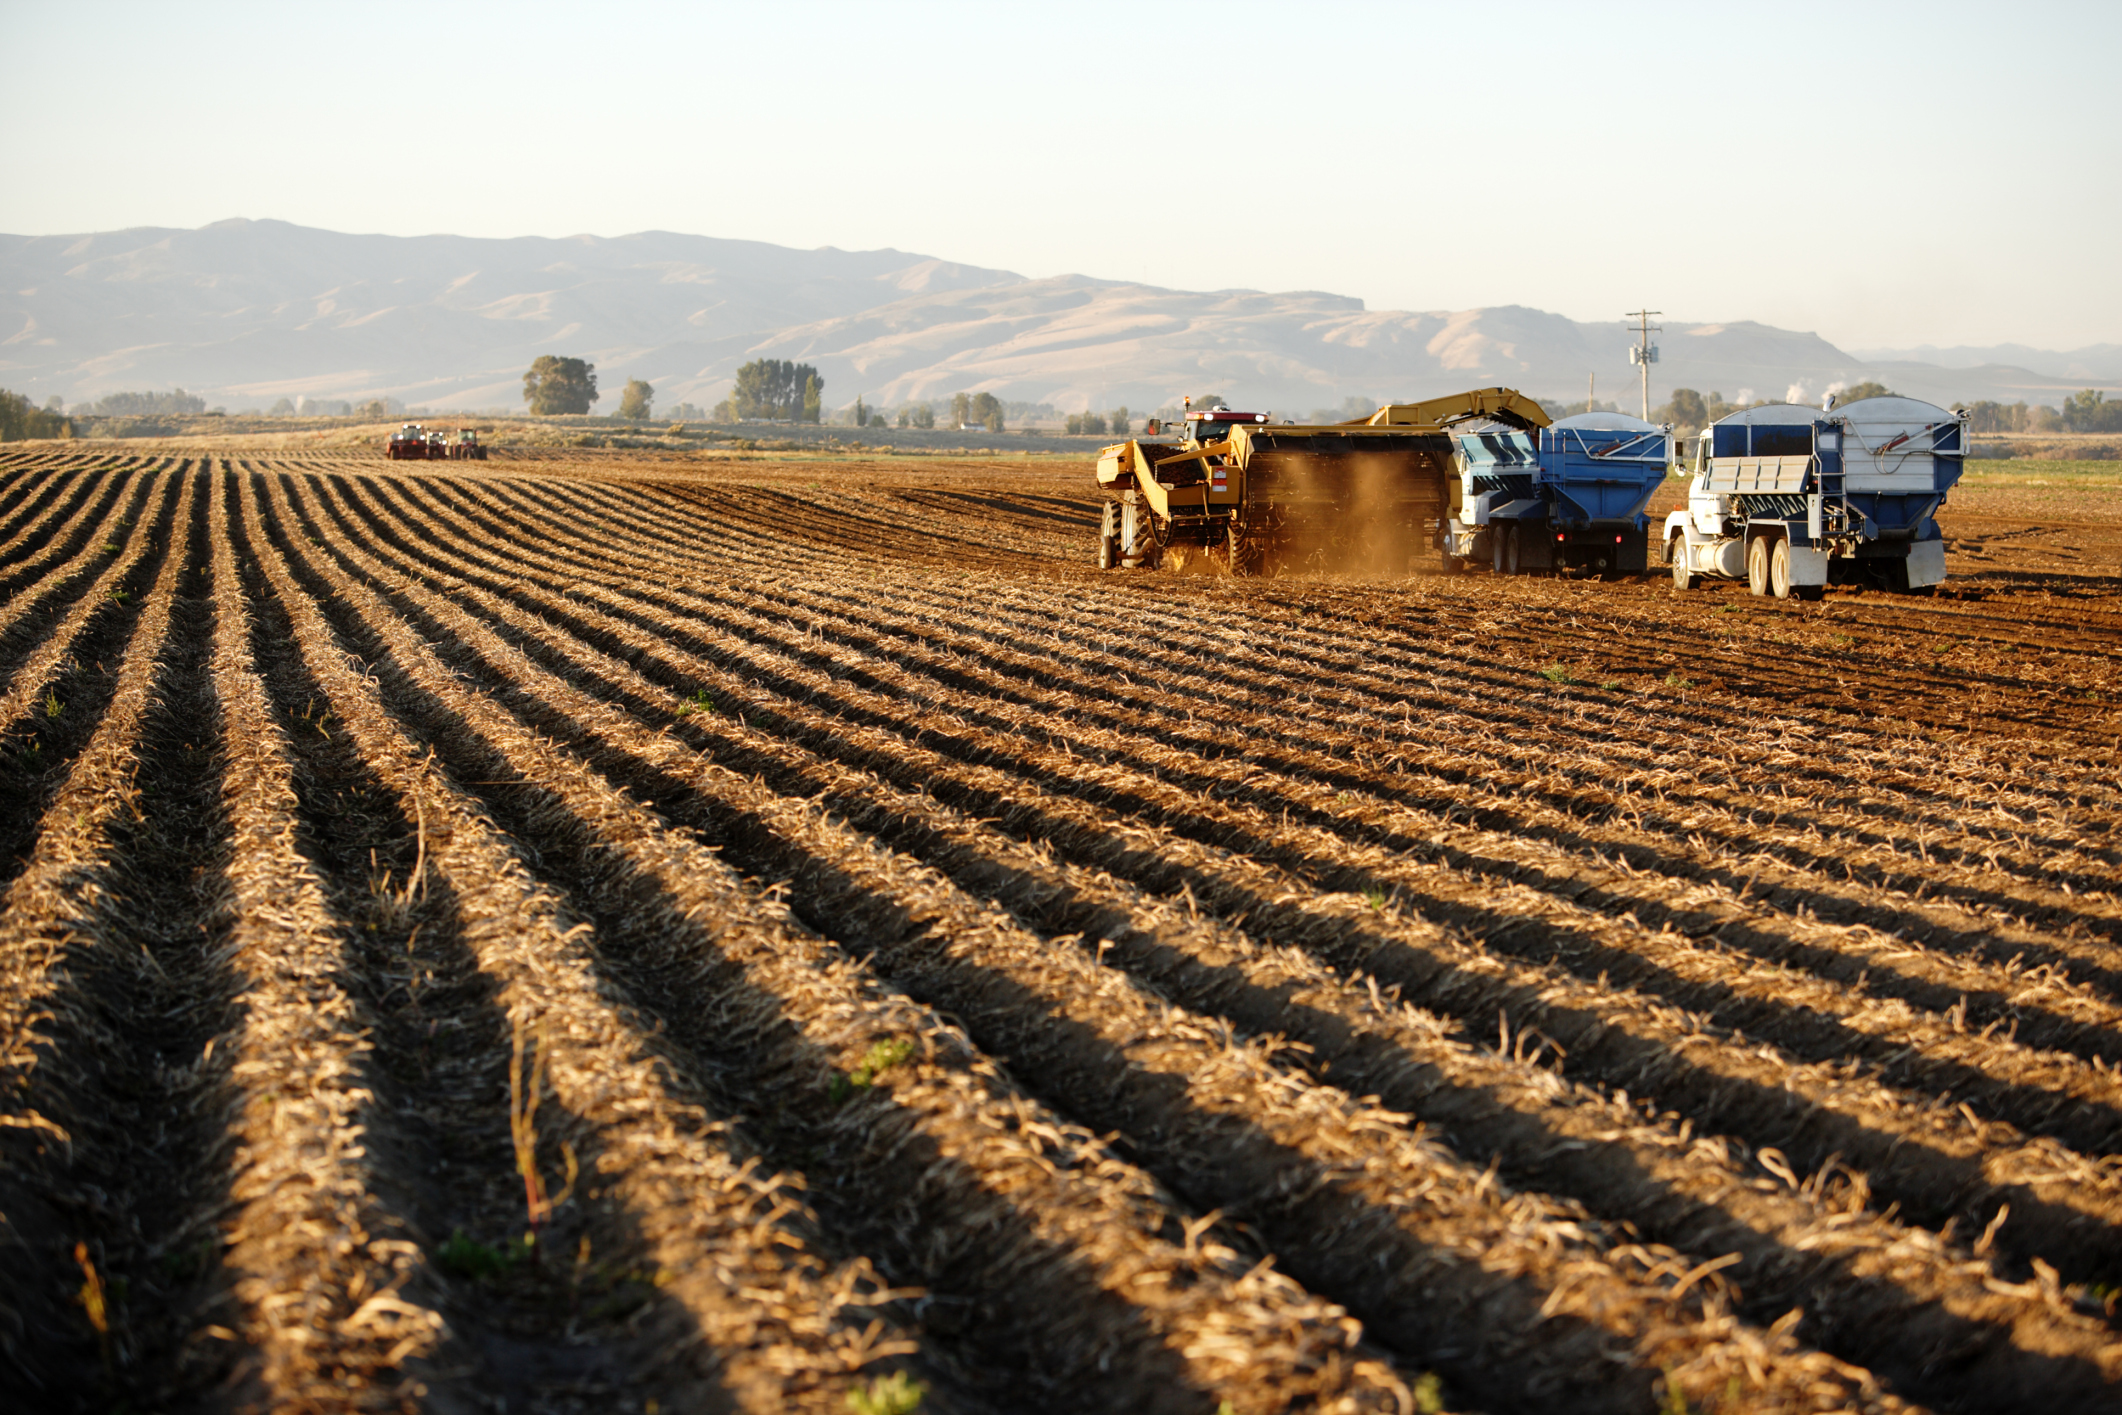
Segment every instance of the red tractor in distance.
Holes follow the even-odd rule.
[[[476,430],[459,428],[457,432],[457,441],[449,448],[449,455],[452,459],[467,460],[487,460],[488,449],[479,442]]]
[[[387,457],[392,460],[425,460],[429,457],[428,440],[424,430],[419,424],[409,422],[391,435],[387,444]]]
[[[447,460],[450,454],[448,441],[444,433],[438,429],[428,433],[426,441],[426,457],[430,460]]]

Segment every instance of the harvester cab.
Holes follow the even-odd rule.
[[[1243,575],[1301,570],[1404,574],[1418,546],[1448,552],[1446,532],[1460,495],[1449,428],[1469,419],[1487,418],[1509,428],[1543,428],[1549,421],[1536,402],[1509,389],[1491,388],[1408,404],[1387,405],[1365,420],[1335,424],[1276,423],[1270,414],[1188,406],[1177,442],[1132,440],[1102,450],[1096,480],[1108,497],[1102,512],[1098,554],[1100,568],[1182,568],[1197,562]]]

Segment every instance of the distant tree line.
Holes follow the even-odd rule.
[[[69,438],[75,435],[75,423],[60,410],[61,399],[54,397],[43,409],[36,406],[27,396],[0,389],[0,442],[50,438]]]
[[[179,387],[168,393],[146,392],[117,392],[108,394],[86,406],[75,406],[76,415],[95,417],[155,416],[179,414],[199,414],[207,411],[206,400]]]
[[[1132,414],[1124,404],[1106,414],[1091,412],[1069,415],[1064,424],[1067,433],[1074,434],[1126,436],[1131,428]]]
[[[2067,430],[2075,432],[2122,432],[2122,402],[2109,402],[2101,390],[2087,389],[2070,396],[2061,411],[2061,421]]]
[[[818,423],[822,417],[823,380],[812,365],[777,359],[759,359],[738,368],[732,393],[716,410],[716,421],[762,420]]]

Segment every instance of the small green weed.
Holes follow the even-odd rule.
[[[1435,1372],[1427,1372],[1418,1377],[1414,1384],[1412,1393],[1417,1411],[1422,1415],[1441,1415],[1445,1410],[1441,1379]]]
[[[708,693],[704,688],[696,692],[691,699],[681,703],[674,712],[677,717],[684,718],[697,712],[712,716],[717,711]]]
[[[436,1261],[447,1273],[473,1281],[485,1281],[505,1276],[519,1266],[532,1252],[533,1239],[528,1233],[519,1239],[492,1246],[468,1236],[459,1227],[436,1251]]]
[[[112,539],[105,542],[103,546],[103,552],[110,554],[115,554],[120,551],[121,545],[119,541]]]
[[[1386,898],[1385,894],[1377,889],[1367,892],[1366,901],[1373,912],[1382,912]]]
[[[112,590],[107,592],[107,598],[113,602],[122,606],[129,601],[130,596],[127,590],[121,588]]]
[[[902,1371],[873,1379],[866,1388],[858,1386],[848,1391],[845,1404],[854,1415],[913,1415],[919,1409],[926,1387]]]
[[[1626,685],[1621,679],[1605,679],[1600,681],[1598,686],[1603,690],[1610,691],[1622,691]]]
[[[1676,672],[1670,672],[1663,681],[1665,686],[1683,690],[1692,688],[1694,684],[1693,680],[1685,677]]]
[[[48,719],[56,720],[62,715],[65,709],[65,704],[57,698],[55,690],[48,690],[44,708]]]
[[[1540,670],[1541,677],[1558,684],[1574,683],[1579,681],[1577,675],[1566,667],[1557,663]]]
[[[836,1101],[844,1100],[858,1090],[869,1088],[881,1076],[912,1057],[916,1049],[911,1039],[893,1038],[875,1042],[866,1052],[860,1064],[850,1074],[835,1077],[831,1088],[832,1098]]]

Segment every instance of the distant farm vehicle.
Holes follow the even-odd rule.
[[[393,460],[426,460],[429,455],[427,434],[420,424],[408,422],[391,435],[387,444],[387,456]]]
[[[1642,573],[1648,569],[1649,520],[1643,510],[1671,467],[1671,430],[1619,413],[1592,412],[1565,418],[1534,434],[1507,430],[1469,430],[1454,434],[1461,477],[1461,505],[1448,534],[1450,553],[1463,561],[1487,561],[1499,575],[1539,572]]]
[[[1105,448],[1096,467],[1097,483],[1106,493],[1097,559],[1101,568],[1180,568],[1199,560],[1239,574],[1270,574],[1302,569],[1403,574],[1421,545],[1451,556],[1445,540],[1461,491],[1453,472],[1452,426],[1479,418],[1516,431],[1545,427],[1550,421],[1535,401],[1509,389],[1492,388],[1381,408],[1368,419],[1329,425],[1274,424],[1266,413],[1235,412],[1226,407],[1187,410],[1184,432],[1176,442],[1135,439]]]
[[[449,447],[449,456],[456,460],[487,460],[488,449],[479,442],[477,431],[470,429],[458,429],[456,442]]]
[[[1963,472],[1967,416],[1915,399],[1887,395],[1827,410],[1780,403],[1746,410],[1715,423],[1699,439],[1687,507],[1666,520],[1667,560],[1678,588],[1691,588],[1704,576],[1746,580],[1753,594],[1818,599],[1828,585],[1863,584],[1895,592],[1931,593],[1945,577],[1944,542],[1934,516]]]
[[[426,457],[431,460],[446,460],[450,455],[450,447],[445,434],[438,429],[428,433],[426,441]]]

